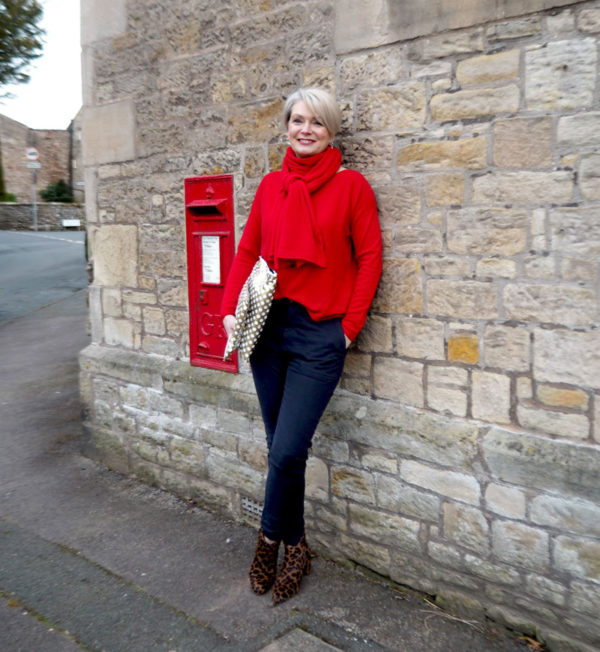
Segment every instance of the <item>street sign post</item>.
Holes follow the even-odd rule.
[[[38,160],[39,158],[39,151],[34,147],[29,147],[25,149],[26,167],[32,170],[33,200],[33,230],[37,231],[38,227],[37,222],[37,201],[36,192],[37,170],[42,167]]]

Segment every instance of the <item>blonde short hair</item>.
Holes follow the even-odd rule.
[[[318,116],[330,134],[332,138],[337,134],[340,128],[342,118],[341,111],[335,98],[329,92],[316,88],[300,88],[290,95],[286,100],[284,107],[284,123],[287,128],[289,122],[293,107],[298,101],[304,101],[311,111]]]

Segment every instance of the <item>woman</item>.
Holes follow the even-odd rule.
[[[278,274],[277,287],[265,327],[249,360],[267,434],[268,466],[265,497],[257,548],[250,570],[251,588],[263,595],[272,585],[275,605],[296,594],[304,574],[310,573],[311,555],[304,533],[304,496],[306,463],[313,433],[341,375],[347,348],[363,326],[381,274],[381,237],[374,194],[362,174],[341,167],[341,153],[332,143],[341,123],[341,113],[333,97],[320,89],[299,89],[288,98],[283,111],[290,144],[281,171],[268,173],[260,184],[228,278],[222,305],[223,324],[228,336],[234,330],[237,295],[260,254]],[[281,540],[284,544],[283,566],[277,574],[277,557]]]

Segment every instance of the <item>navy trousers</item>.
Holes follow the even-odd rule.
[[[346,353],[345,339],[339,318],[317,322],[311,319],[304,307],[293,301],[282,299],[273,302],[264,328],[250,359],[251,367],[265,427],[268,449],[268,470],[261,526],[267,538],[295,545],[304,533],[304,502],[306,461],[314,432],[341,376]]]

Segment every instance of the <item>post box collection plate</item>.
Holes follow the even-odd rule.
[[[221,320],[220,309],[226,279],[235,254],[233,198],[233,175],[210,175],[206,176],[189,177],[184,180],[189,308],[190,363],[197,366],[233,372],[238,372],[237,352],[227,361],[222,360],[227,338]]]

